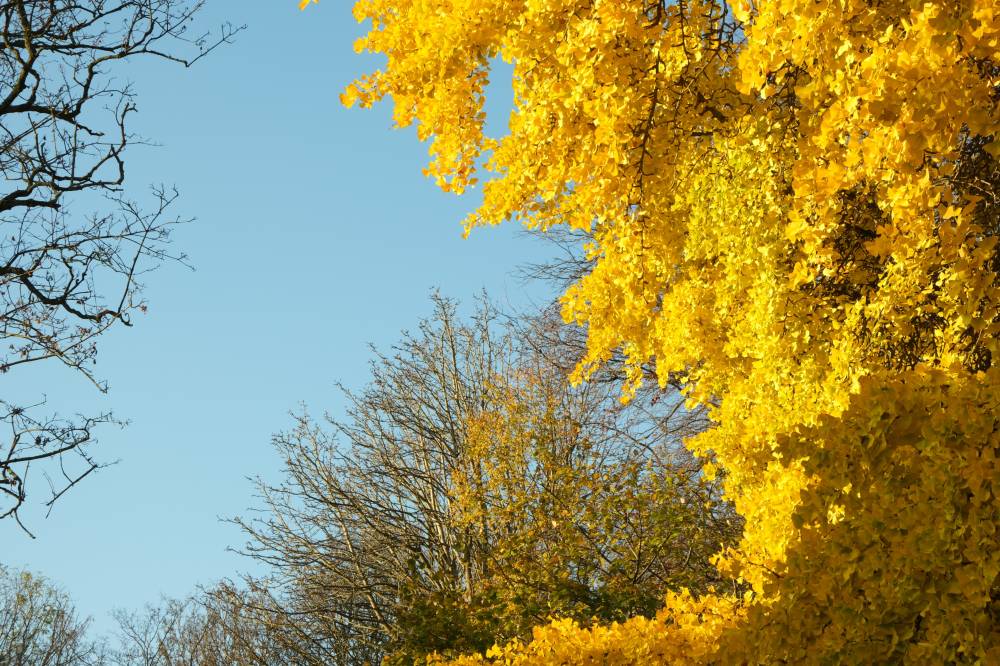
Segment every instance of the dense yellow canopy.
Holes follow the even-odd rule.
[[[727,493],[746,520],[745,539],[718,564],[748,584],[745,596],[671,594],[660,616],[587,631],[561,622],[537,629],[534,643],[499,647],[486,658],[512,663],[780,662],[1000,662],[1000,447],[998,343],[1000,184],[997,104],[1000,97],[1000,7],[992,0],[680,0],[360,0],[354,13],[372,27],[357,47],[387,55],[386,67],[349,87],[343,101],[367,106],[389,96],[399,126],[414,124],[432,152],[428,172],[443,189],[461,193],[483,176],[483,203],[466,222],[467,228],[513,220],[542,229],[562,223],[589,232],[593,269],[563,295],[564,316],[589,328],[589,352],[575,379],[623,349],[638,382],[640,365],[652,361],[662,382],[681,378],[692,402],[712,405],[716,427],[688,444],[726,470]],[[514,108],[505,137],[484,136],[484,98],[494,57],[513,63]]]

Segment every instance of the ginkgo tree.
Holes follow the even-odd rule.
[[[746,594],[671,594],[658,616],[584,630],[565,620],[535,630],[534,642],[502,645],[468,662],[541,663],[772,663],[784,661],[836,663],[994,663],[1000,659],[1000,447],[998,345],[1000,194],[998,115],[1000,96],[1000,7],[990,0],[360,0],[354,15],[371,26],[356,48],[385,55],[386,66],[348,86],[342,101],[366,107],[391,97],[395,121],[431,143],[428,173],[445,190],[460,193],[482,181],[483,203],[466,219],[466,229],[515,220],[538,230],[564,224],[585,234],[593,268],[562,295],[564,317],[588,327],[588,353],[572,377],[580,382],[616,352],[626,355],[634,387],[651,362],[661,383],[681,382],[691,403],[709,406],[715,426],[687,443],[726,469],[726,493],[747,522],[742,542],[718,556],[718,567],[746,582]],[[486,136],[484,106],[492,63],[499,57],[513,65],[514,103],[506,136]]]

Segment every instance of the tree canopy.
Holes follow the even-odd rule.
[[[993,0],[653,0],[361,0],[354,15],[371,26],[356,48],[385,55],[386,67],[353,83],[342,96],[346,105],[392,99],[395,121],[431,143],[428,173],[445,190],[460,193],[482,183],[483,202],[466,221],[466,229],[513,220],[543,230],[561,224],[583,232],[591,267],[562,297],[563,316],[586,327],[589,343],[573,379],[584,380],[617,352],[625,355],[633,391],[651,363],[661,385],[680,382],[690,403],[708,408],[715,426],[687,443],[726,471],[725,491],[747,523],[741,543],[719,555],[719,566],[749,586],[747,593],[671,594],[657,617],[587,630],[567,621],[536,629],[535,642],[495,648],[482,658],[514,663],[724,662],[988,662],[1000,659],[1000,543],[998,383],[1000,180],[998,129],[1000,14]],[[493,62],[499,57],[513,65],[514,106],[505,136],[486,136],[484,105]]]
[[[645,395],[626,407],[617,400],[618,381],[569,386],[564,369],[574,345],[555,343],[563,326],[550,318],[505,318],[485,300],[469,322],[458,316],[456,302],[437,296],[433,315],[372,363],[370,381],[361,392],[347,392],[347,414],[323,424],[302,413],[292,431],[274,437],[286,470],[281,484],[259,484],[265,510],[258,518],[238,521],[249,537],[245,552],[270,567],[270,578],[247,581],[265,603],[256,617],[288,638],[302,664],[416,663],[433,654],[460,654],[489,648],[495,640],[520,638],[553,615],[589,624],[655,613],[666,590],[685,588],[706,591],[713,585],[732,585],[709,561],[718,549],[736,542],[741,525],[720,495],[719,484],[701,476],[701,464],[679,445],[682,436],[704,428],[703,414],[685,410],[677,396]],[[230,585],[222,599],[239,599],[239,589]],[[536,337],[550,339],[540,354]]]

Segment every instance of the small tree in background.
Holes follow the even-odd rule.
[[[300,663],[295,652],[285,650],[273,624],[263,620],[258,601],[250,592],[222,586],[200,591],[184,599],[164,599],[158,604],[151,604],[134,611],[118,610],[113,613],[117,625],[116,636],[107,652],[107,666],[293,666]]]
[[[0,566],[0,666],[100,666],[103,662],[103,647],[90,641],[87,635],[90,620],[80,617],[67,594],[55,587],[44,578],[28,572],[11,570]]]

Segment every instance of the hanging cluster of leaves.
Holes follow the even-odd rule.
[[[680,435],[702,429],[704,418],[673,399],[642,398],[625,407],[617,399],[620,383],[610,381],[571,388],[561,366],[524,341],[524,329],[558,340],[541,329],[558,322],[505,320],[485,304],[471,322],[462,322],[451,302],[437,297],[435,315],[372,364],[371,384],[358,393],[347,392],[348,417],[320,425],[304,414],[295,429],[274,439],[286,465],[282,484],[260,484],[266,511],[259,520],[239,521],[249,536],[246,552],[271,567],[272,579],[247,581],[258,596],[259,624],[277,629],[303,664],[413,663],[433,654],[457,655],[488,649],[495,641],[522,638],[553,615],[587,624],[655,613],[668,589],[705,590],[724,581],[709,560],[719,548],[737,542],[741,524],[721,498],[719,485],[700,476],[700,464],[680,446]],[[544,349],[558,359],[562,352],[547,343]]]
[[[616,353],[624,353],[634,389],[651,362],[661,383],[681,382],[691,403],[710,407],[716,427],[688,442],[696,453],[713,456],[727,472],[726,492],[748,525],[740,545],[720,554],[719,565],[749,586],[744,594],[672,595],[656,617],[590,630],[562,622],[537,629],[533,644],[498,647],[483,658],[517,663],[674,662],[776,663],[781,661],[950,663],[1000,660],[1000,488],[998,386],[1000,179],[997,105],[1000,100],[1000,8],[991,0],[472,0],[360,0],[354,14],[372,28],[356,47],[387,56],[385,68],[350,85],[343,101],[367,106],[391,97],[398,126],[414,125],[432,154],[427,172],[446,190],[461,193],[485,173],[482,204],[466,222],[468,229],[515,219],[537,229],[564,224],[585,234],[591,269],[562,296],[564,317],[588,327],[588,351],[573,376],[582,381]],[[513,63],[514,108],[504,137],[486,137],[484,103],[493,59]]]

